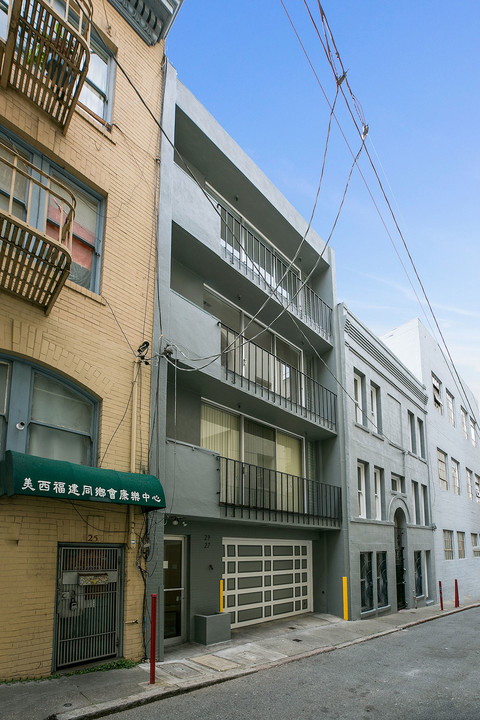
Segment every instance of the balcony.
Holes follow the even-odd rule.
[[[250,392],[301,416],[334,432],[336,431],[336,395],[299,370],[268,351],[222,324],[221,328],[222,340],[222,362],[227,378],[232,379]]]
[[[341,491],[339,487],[226,458],[220,456],[220,505],[225,506],[225,512],[228,517],[239,517],[245,519],[280,522],[323,527],[341,528]]]
[[[4,145],[0,144],[0,290],[20,298],[49,313],[70,273],[73,221],[76,201],[68,189]]]
[[[273,294],[278,302],[309,324],[328,341],[332,343],[332,309],[307,285],[302,282],[299,271],[282,256],[260,239],[244,224],[240,220],[221,204],[217,202],[217,207],[221,220],[220,236],[226,259],[243,273],[260,281],[268,292]]]
[[[3,90],[9,86],[22,94],[49,115],[66,132],[86,77],[90,58],[89,41],[92,12],[91,0],[61,0],[55,3],[56,12],[46,0],[13,0],[9,13],[9,22],[7,40],[0,50],[1,74],[0,85]],[[58,8],[64,9],[64,14],[59,14]]]

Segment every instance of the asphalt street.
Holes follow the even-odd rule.
[[[295,662],[121,713],[114,715],[117,720],[154,720],[167,718],[171,720],[239,720],[255,718],[261,720],[292,720],[292,718],[344,720],[480,720],[480,607],[366,642]]]

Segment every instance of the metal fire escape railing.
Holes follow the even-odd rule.
[[[65,7],[65,16],[58,14],[47,0],[13,0],[9,13],[9,24],[7,40],[0,53],[0,63],[3,59],[0,85],[3,90],[9,86],[21,93],[44,111],[66,131],[78,99],[87,74],[90,56],[89,41],[93,9],[90,0],[64,0],[54,6]]]
[[[70,273],[73,224],[76,200],[67,188],[0,143],[0,290],[18,297],[42,309],[48,314]]]
[[[250,229],[222,205],[217,204],[221,219],[221,241],[228,260],[246,273],[261,279],[270,290],[276,288],[275,295],[278,301],[314,327],[321,334],[331,342],[332,336],[332,309],[307,285],[303,284],[299,272],[282,257],[258,238]]]
[[[220,504],[226,508],[227,516],[240,517],[337,528],[341,527],[341,491],[340,487],[222,457],[220,457]]]
[[[221,323],[222,344],[221,342],[222,362],[228,377],[232,377],[244,387],[258,395],[291,411],[298,413],[331,430],[336,431],[336,408],[337,396],[332,392],[313,379],[273,354],[241,336]]]

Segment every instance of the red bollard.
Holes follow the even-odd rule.
[[[459,600],[458,583],[457,579],[455,579],[455,608],[459,608]]]
[[[439,582],[439,586],[440,604],[442,612],[444,608],[443,605],[443,601],[442,584],[440,580]]]
[[[150,659],[150,684],[155,684],[155,670],[156,648],[156,633],[157,599],[157,594],[151,594],[151,636]]]

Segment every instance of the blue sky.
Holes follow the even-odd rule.
[[[382,0],[324,0],[323,6],[351,86],[369,126],[367,145],[459,372],[478,398],[480,394],[479,223],[480,129],[479,44],[480,1],[464,0],[456,4],[442,0],[405,0],[401,3]],[[184,83],[292,203],[308,220],[318,186],[330,110],[279,0],[208,0],[185,0],[167,39],[166,53]],[[335,248],[338,298],[378,335],[416,316],[429,326],[384,226],[384,220],[419,296],[421,291],[365,155],[358,161],[382,217],[382,221],[358,172],[354,171],[345,202],[330,244]],[[338,209],[353,159],[337,124],[332,123],[325,174],[313,226],[326,240]],[[330,102],[335,96],[335,80],[302,0],[283,0]],[[338,121],[355,154],[361,142],[343,101],[339,96],[336,108]],[[317,2],[308,0],[313,17],[321,29]]]

